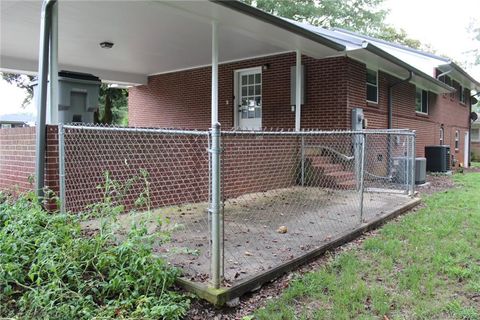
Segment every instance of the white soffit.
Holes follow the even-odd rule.
[[[299,49],[310,56],[320,58],[333,55],[338,52],[326,46],[260,20],[206,0],[196,1],[85,1],[59,1],[59,61],[60,69],[91,73],[108,82],[139,84],[146,83],[148,75],[207,65],[211,63],[211,19],[217,19],[219,26],[219,44],[220,62],[230,61]],[[37,70],[41,1],[18,1],[0,0],[0,70],[33,73]],[[104,41],[110,41],[114,43],[113,49],[101,49],[99,43]]]

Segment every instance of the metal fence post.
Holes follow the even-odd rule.
[[[305,183],[305,144],[304,137],[302,134],[301,139],[301,186],[303,187]]]
[[[213,127],[211,132],[212,138],[212,143],[210,152],[211,154],[211,201],[210,209],[211,219],[211,283],[214,288],[219,288],[221,279],[221,255],[221,244],[220,199],[220,188],[221,190],[220,180],[220,124],[216,123]]]
[[[361,145],[360,150],[360,199],[360,224],[363,223],[364,200],[364,181],[365,171],[365,151],[366,135],[367,134],[363,133],[360,136],[360,141]]]
[[[58,140],[59,146],[58,144],[59,167],[59,189],[60,207],[60,211],[62,214],[66,212],[66,202],[65,169],[65,150],[64,129],[63,124],[58,124]]]
[[[411,159],[412,143],[411,136],[407,136],[405,137],[406,141],[406,152],[405,157],[406,157],[404,173],[405,188],[405,192],[408,196],[409,193],[411,181],[410,182],[411,174]]]
[[[415,183],[416,163],[416,131],[413,131],[413,135],[411,136],[412,144],[411,142],[412,151],[412,155],[411,159],[412,163],[411,168],[411,176],[410,195],[412,197],[414,197],[415,187]]]

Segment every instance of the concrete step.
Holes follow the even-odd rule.
[[[316,162],[313,162],[311,165],[311,169],[315,171],[316,173],[327,174],[338,172],[340,172],[344,170],[344,167],[340,164],[320,164]]]
[[[332,160],[330,156],[310,155],[312,156],[307,156],[307,161],[311,161],[309,162],[316,165],[331,164],[332,164]]]

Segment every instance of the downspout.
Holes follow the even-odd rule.
[[[408,82],[412,79],[413,75],[413,71],[409,71],[409,76],[406,78],[402,80],[396,82],[388,86],[388,107],[388,118],[387,129],[392,129],[393,125],[392,123],[393,121],[393,97],[392,99],[393,93],[393,88],[398,85],[403,83]]]
[[[409,69],[409,76],[402,80],[396,82],[388,86],[387,100],[388,100],[387,106],[388,110],[387,119],[387,129],[393,129],[393,88],[398,85],[407,82],[411,80],[413,76],[413,72]],[[391,152],[392,146],[391,136],[392,135],[388,134],[388,145],[387,149],[388,169],[388,176],[392,178],[392,171],[393,167],[391,158],[392,150]]]
[[[452,72],[453,70],[454,69],[449,69],[451,70],[448,70],[438,75],[437,75],[436,79],[439,80],[439,78],[448,74]]]
[[[40,34],[38,66],[38,90],[39,94],[37,102],[36,146],[35,177],[36,177],[35,192],[41,202],[44,195],[45,163],[46,143],[46,120],[47,98],[48,76],[51,28],[52,24],[52,10],[57,0],[44,0],[42,7],[41,15]]]

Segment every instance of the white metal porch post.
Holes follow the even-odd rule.
[[[212,70],[211,105],[211,121],[212,129],[218,122],[218,24],[216,21],[212,21]]]
[[[46,119],[47,99],[47,93],[49,66],[49,60],[52,22],[52,8],[55,4],[57,0],[44,0],[42,7],[40,30],[38,69],[38,97],[36,101],[37,105],[36,139],[35,172],[35,191],[40,201],[44,194],[43,190],[44,186],[45,160]]]
[[[55,3],[52,8],[51,24],[50,43],[49,66],[49,104],[47,104],[47,111],[46,124],[58,124],[58,3]]]
[[[221,235],[221,229],[222,223],[220,215],[220,129],[220,125],[218,121],[218,26],[216,21],[212,21],[212,73],[211,96],[211,120],[212,132],[211,137],[212,141],[211,150],[211,204],[210,208],[211,220],[211,283],[214,288],[219,288],[220,286],[222,272]]]
[[[297,49],[296,52],[296,94],[295,115],[295,131],[300,131],[301,127],[301,101],[302,83],[301,78],[302,74],[301,65],[301,51]]]

